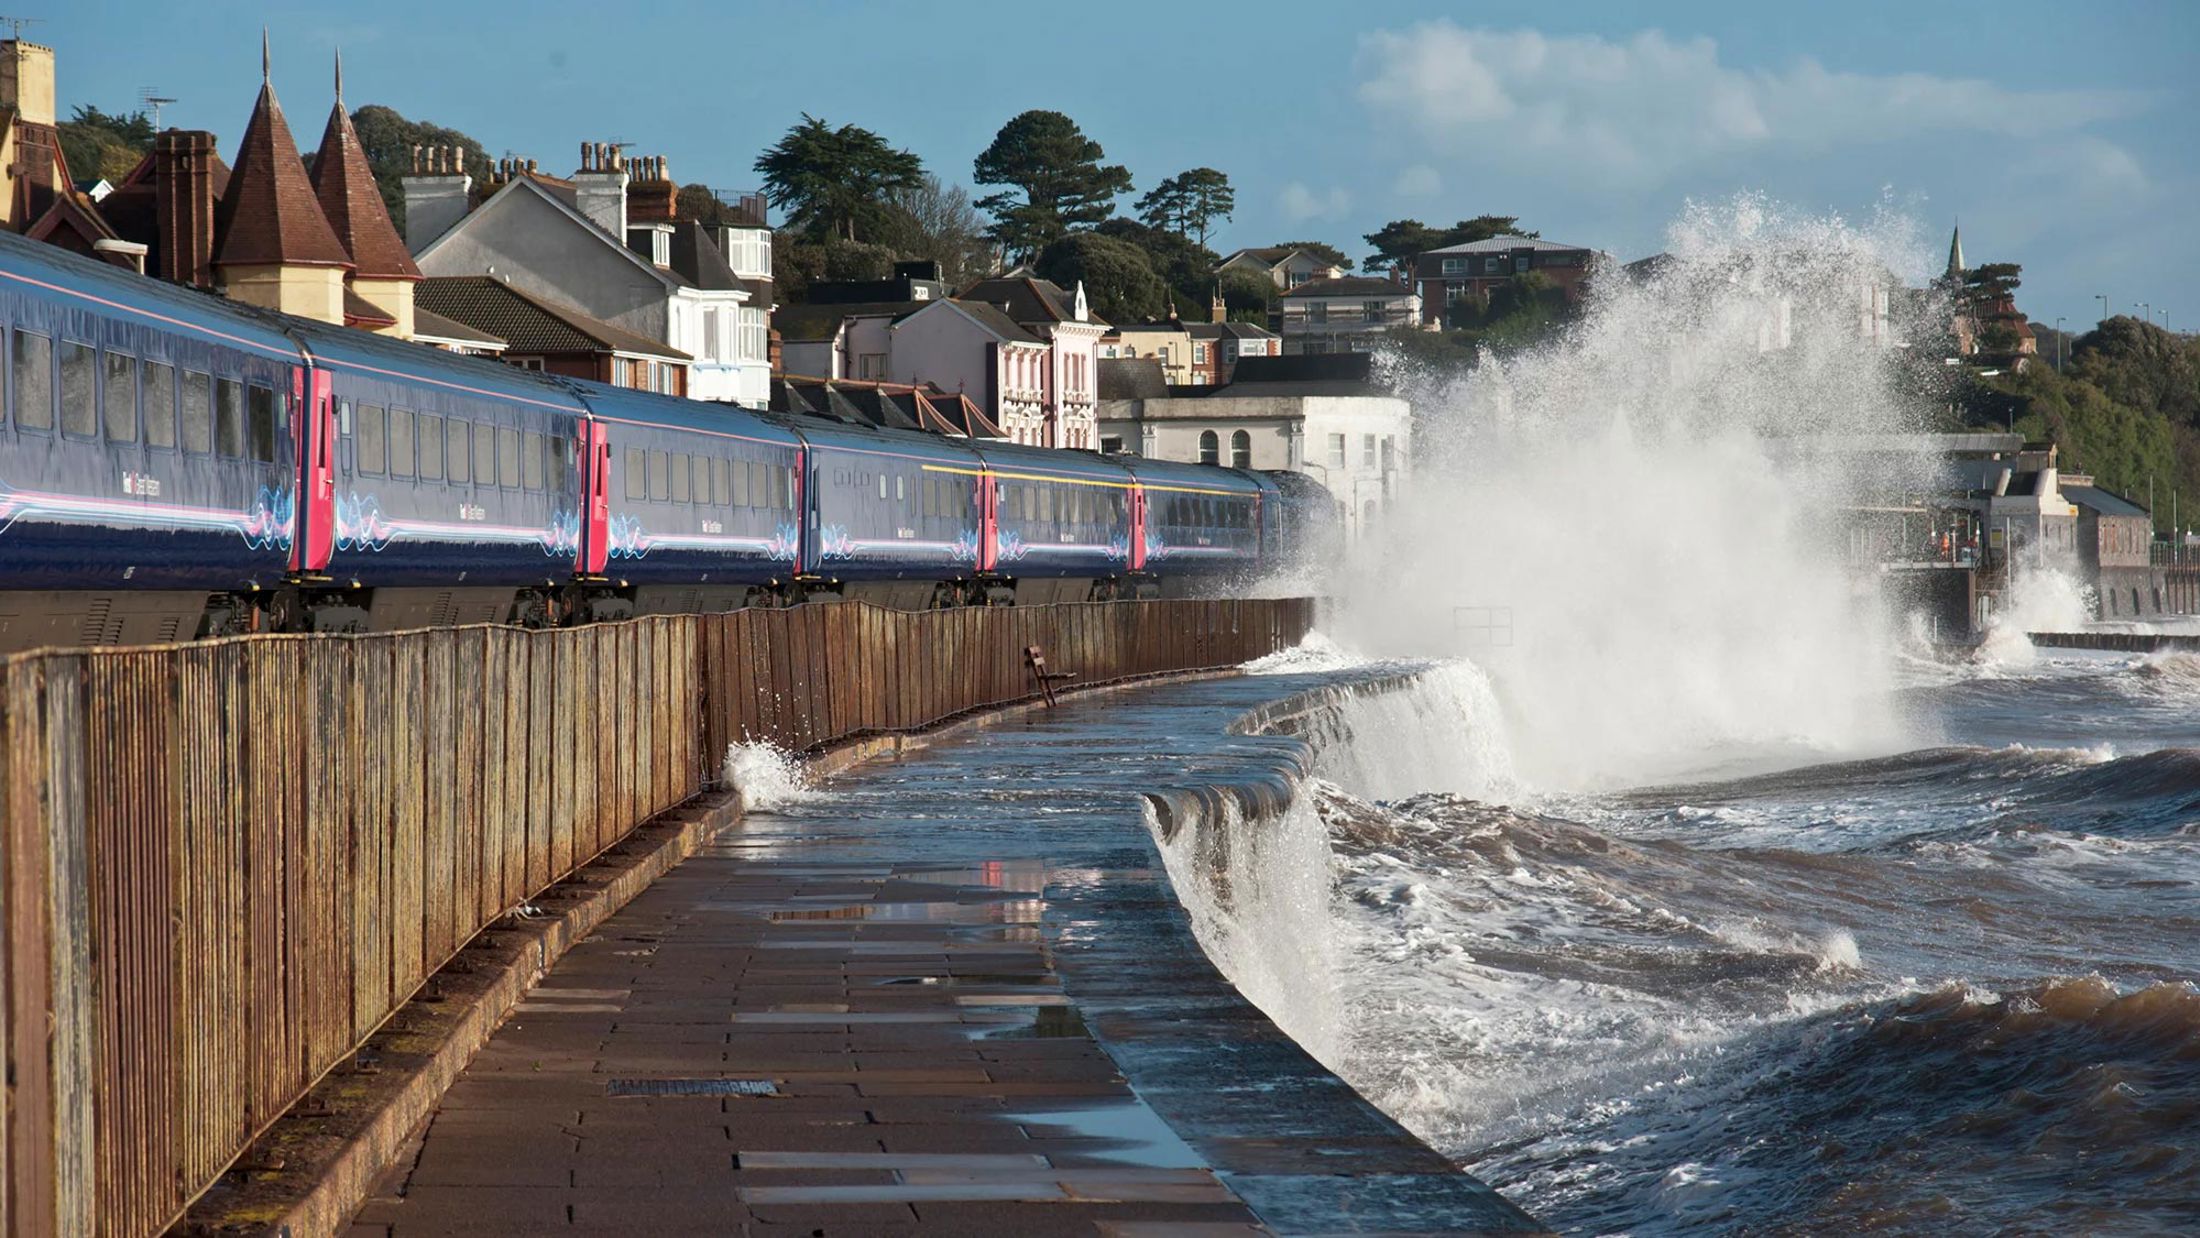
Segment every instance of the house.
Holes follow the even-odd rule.
[[[0,44],[0,105],[11,111],[1,149],[0,217],[33,237],[79,250],[150,275],[222,293],[241,302],[411,340],[416,328],[412,289],[421,276],[390,220],[345,107],[340,59],[335,66],[335,101],[310,173],[302,159],[270,80],[267,48],[263,37],[263,83],[231,166],[220,158],[211,132],[167,130],[156,135],[152,152],[98,198],[67,185],[57,146],[47,153],[53,105],[53,53],[18,40]],[[43,215],[28,214],[44,201]]]
[[[1372,356],[1353,354],[1249,359],[1240,361],[1235,382],[1209,389],[1168,388],[1157,384],[1155,362],[1144,358],[1103,362],[1104,401],[1100,418],[1102,451],[1126,451],[1143,457],[1300,473],[1323,486],[1337,503],[1348,543],[1372,535],[1398,500],[1407,476],[1412,430],[1410,405],[1373,382]]]
[[[1041,375],[1041,424],[1039,436],[1028,441],[1042,446],[1091,449],[1097,444],[1095,422],[1098,344],[1110,325],[1092,314],[1081,283],[1072,291],[1019,269],[963,289],[955,299],[964,303],[983,303],[997,308],[1007,319],[1046,345],[1048,352]],[[904,371],[896,358],[896,378],[908,382]]]
[[[841,381],[786,375],[775,378],[770,411],[795,416],[807,416],[878,427],[924,431],[950,437],[1001,440],[1007,435],[986,418],[974,402],[959,393],[945,393],[935,388],[877,382]]]
[[[1287,291],[1305,283],[1343,277],[1350,274],[1349,268],[1338,266],[1316,253],[1295,247],[1261,247],[1240,249],[1225,257],[1214,269],[1217,275],[1233,270],[1242,270],[1268,277],[1277,289]]]
[[[912,303],[943,299],[949,294],[939,263],[927,260],[897,262],[890,278],[885,280],[837,281],[814,281],[808,286],[806,299],[811,304],[837,304],[899,302]]]
[[[878,302],[809,303],[777,307],[772,323],[780,338],[779,374],[831,380],[886,381],[889,373],[890,327],[892,322],[929,304],[923,301],[895,300]]]
[[[1399,326],[1421,326],[1422,300],[1409,287],[1381,277],[1348,276],[1305,283],[1284,293],[1281,299],[1281,343],[1285,356],[1371,350],[1384,332]]]
[[[1573,298],[1579,298],[1582,285],[1601,260],[1598,252],[1584,247],[1508,234],[1436,249],[1417,255],[1412,265],[1412,279],[1419,296],[1424,325],[1443,326],[1454,303],[1486,304],[1491,292],[1516,276],[1537,273],[1547,278]]]
[[[2117,493],[2095,485],[2091,476],[2065,473],[2059,480],[2060,493],[2077,509],[2077,554],[2080,579],[2093,584],[2098,600],[2099,619],[2134,619],[2164,615],[2163,592],[2151,566],[2153,518],[2146,508]]]
[[[518,367],[677,396],[689,396],[693,358],[653,339],[593,318],[496,275],[427,276],[415,292],[418,308],[499,342],[501,359]]]
[[[1158,362],[1170,385],[1191,385],[1199,381],[1193,367],[1194,341],[1187,324],[1174,320],[1113,325],[1099,340],[1096,355],[1099,360],[1141,358],[1151,358]],[[1204,360],[1205,348],[1199,350]]]
[[[1246,357],[1273,357],[1282,355],[1282,338],[1276,333],[1251,323],[1220,321],[1189,324],[1186,329],[1191,338],[1193,347],[1191,371],[1193,385],[1222,385],[1232,381],[1238,361]]]
[[[461,153],[441,147],[417,151],[413,173],[403,178],[408,237],[420,270],[430,277],[493,275],[512,288],[652,342],[662,351],[690,359],[685,381],[689,397],[763,407],[769,400],[770,249],[760,196],[745,197],[734,222],[711,227],[679,217],[676,185],[662,156],[632,159],[608,143],[582,143],[580,168],[568,178],[543,175],[532,161],[502,159],[477,193]]]
[[[889,377],[895,383],[929,387],[966,397],[1011,441],[1038,446],[1061,445],[1051,441],[1048,382],[1055,355],[1051,342],[1028,331],[995,303],[955,299],[927,303],[886,323]]]

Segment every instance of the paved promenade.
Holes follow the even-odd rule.
[[[1169,891],[1140,815],[1136,791],[1271,779],[1297,749],[1292,739],[1224,736],[1224,727],[1246,709],[1312,685],[1305,677],[1261,677],[1166,686],[1072,700],[1056,711],[963,731],[904,757],[858,766],[811,799],[755,814],[652,887],[561,960],[450,1091],[409,1161],[356,1217],[352,1238],[466,1233],[1170,1235],[1517,1232],[1533,1225],[1362,1102],[1239,999],[1201,955]]]

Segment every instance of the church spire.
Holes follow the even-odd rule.
[[[334,95],[337,106],[341,109],[343,102],[343,77],[340,48],[335,50],[334,57]]]
[[[1947,267],[1945,274],[1949,280],[1961,280],[1967,269],[1965,264],[1960,233],[1960,221],[1958,221],[1952,234]]]

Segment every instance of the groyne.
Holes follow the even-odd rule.
[[[1309,626],[1308,601],[1158,601],[906,614],[854,604],[660,618],[561,631],[472,628],[349,637],[257,637],[175,646],[29,653],[0,661],[0,864],[5,866],[0,1037],[6,1052],[4,1233],[151,1234],[166,1228],[276,1121],[336,1070],[485,928],[532,916],[537,899],[643,825],[706,791],[728,742],[762,739],[801,753],[876,735],[905,733],[1038,695],[1024,652],[1038,645],[1072,688],[1229,666],[1294,644]]]

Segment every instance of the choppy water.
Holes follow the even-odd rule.
[[[2009,669],[1914,667],[1897,696],[1923,746],[1878,756],[1593,794],[1538,795],[1511,774],[1498,700],[1472,668],[1443,670],[1424,689],[1348,708],[1325,772],[1272,851],[1267,891],[1230,904],[1243,929],[1202,925],[1211,949],[1254,998],[1378,1103],[1554,1227],[1578,1233],[2200,1233],[2200,849],[2200,659],[2042,655]],[[1288,917],[1320,916],[1332,973],[1310,984],[1302,958],[1268,959]],[[1327,840],[1330,871],[1306,874],[1308,842]]]

